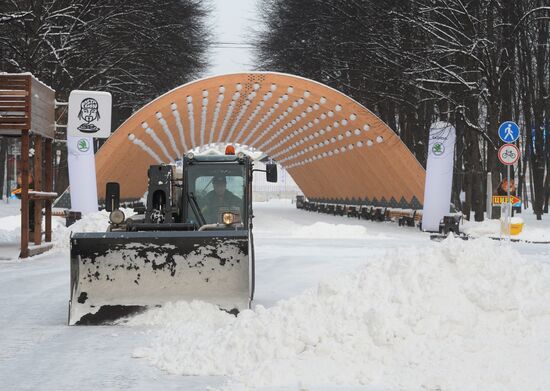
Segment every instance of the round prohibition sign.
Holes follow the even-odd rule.
[[[500,147],[498,152],[498,156],[500,161],[505,165],[512,165],[516,163],[519,159],[519,154],[520,156],[519,150],[515,145],[511,144],[505,144]]]

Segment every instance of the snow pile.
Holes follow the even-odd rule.
[[[20,240],[21,220],[20,214],[19,215],[11,216],[0,217],[0,243],[15,243]]]
[[[550,242],[550,226],[548,217],[545,215],[542,221],[533,220],[532,216],[524,222],[523,231],[517,235],[512,235],[512,238],[521,240],[537,242]],[[501,224],[499,219],[486,219],[482,222],[465,221],[460,229],[465,233],[474,237],[497,237],[501,236]],[[512,223],[516,223],[518,221],[512,221]],[[511,219],[517,219],[516,217]]]
[[[177,303],[149,311],[130,320],[128,324],[154,326],[156,338],[150,347],[136,349],[134,357],[145,357],[154,365],[173,374],[192,375],[228,375],[241,385],[252,387],[325,384],[370,385],[392,389],[461,390],[541,390],[550,388],[550,264],[528,262],[517,252],[501,243],[488,240],[464,241],[451,239],[423,248],[389,250],[382,259],[374,259],[352,274],[319,284],[317,289],[279,303],[270,309],[257,306],[234,317],[205,303]]]
[[[70,250],[70,239],[71,233],[82,232],[106,232],[109,225],[109,212],[104,210],[86,215],[81,219],[76,221],[75,223],[68,227],[61,225],[58,226],[53,233],[54,247],[61,250]],[[123,211],[127,217],[130,210],[123,210]]]
[[[486,219],[481,222],[468,221],[464,221],[460,229],[465,233],[474,237],[483,237],[488,236],[498,237],[500,233],[501,226],[500,225],[500,220],[496,219]]]
[[[2,217],[19,215],[20,213],[20,200],[16,199],[10,199],[8,203],[4,200],[0,200],[0,218]],[[4,228],[3,224],[1,227]]]
[[[374,235],[369,235],[366,227],[361,225],[332,224],[321,222],[316,222],[315,224],[309,225],[298,226],[291,231],[291,236],[296,238],[319,239],[361,239],[372,238]],[[387,239],[384,235],[378,234],[373,237],[379,239]]]
[[[65,218],[57,217],[52,217],[52,232],[54,247],[61,250],[68,250],[70,247],[70,236],[72,232],[105,232],[109,224],[109,213],[103,210],[83,216],[83,219],[77,221],[69,227],[65,227]],[[20,240],[20,227],[21,215],[12,215],[10,216],[0,217],[0,243],[18,243]],[[132,209],[122,209],[126,216],[130,216],[134,214]],[[43,220],[43,229],[45,224]]]
[[[109,225],[109,212],[103,210],[94,213],[88,214],[84,216],[69,227],[64,227],[66,225],[59,225],[53,234],[55,248],[63,250],[70,250],[70,239],[71,233],[82,232],[106,232]],[[121,208],[127,219],[128,218],[135,214],[131,208]]]

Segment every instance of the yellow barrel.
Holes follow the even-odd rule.
[[[522,218],[518,217],[515,217],[511,218],[509,229],[510,235],[517,235],[521,233],[524,225],[524,222]],[[501,233],[504,235],[508,234],[507,229],[507,224],[506,219],[502,218],[501,217],[500,223],[501,221]]]
[[[523,228],[524,223],[522,222],[520,223],[511,223],[510,226],[510,234],[513,235],[517,235],[521,233]]]

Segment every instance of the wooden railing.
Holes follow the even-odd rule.
[[[30,129],[31,125],[30,113],[31,111],[30,86],[31,86],[30,75],[0,75],[0,131],[6,131],[1,134],[20,134],[21,130],[26,129]]]

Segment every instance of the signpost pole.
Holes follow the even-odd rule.
[[[520,130],[518,125],[514,122],[510,121],[506,121],[501,124],[498,130],[499,138],[505,143],[499,150],[498,155],[501,162],[507,166],[507,198],[506,202],[502,204],[501,209],[506,205],[506,215],[504,221],[507,232],[507,241],[511,242],[511,234],[510,230],[511,226],[511,212],[512,208],[510,174],[510,166],[516,163],[520,156],[520,152],[514,144],[518,139],[520,135]]]
[[[488,171],[487,176],[487,184],[486,182],[487,188],[487,192],[486,209],[487,217],[488,219],[492,219],[492,194],[493,196],[492,189],[492,173]]]
[[[507,190],[508,201],[507,216],[506,218],[507,222],[507,241],[510,242],[511,238],[511,209],[512,207],[510,190],[511,186],[510,179],[510,165],[507,165],[507,185],[508,183]]]

